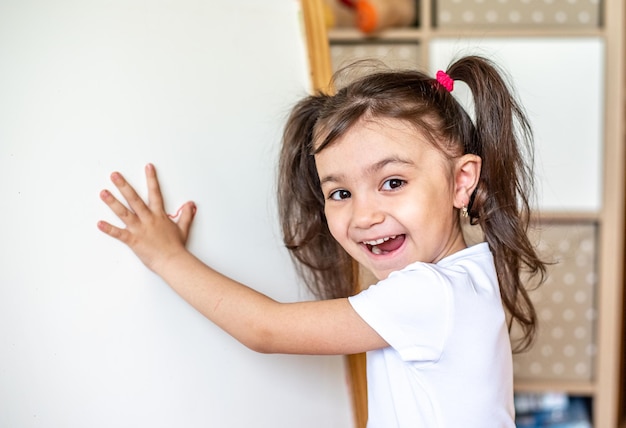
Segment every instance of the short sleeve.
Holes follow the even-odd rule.
[[[404,361],[434,362],[440,358],[451,324],[452,309],[453,301],[449,278],[443,275],[432,265],[418,263],[400,271],[392,273],[388,278],[349,298],[351,305],[360,316],[398,352]]]

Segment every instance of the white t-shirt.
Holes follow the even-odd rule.
[[[389,347],[367,353],[367,366],[369,413],[368,428],[418,427],[433,428],[491,428],[514,427],[512,352],[492,254],[487,244],[482,243],[453,254],[435,264],[417,262],[410,265],[349,299],[356,312],[389,343]]]

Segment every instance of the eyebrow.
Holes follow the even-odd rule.
[[[385,158],[369,166],[365,171],[366,175],[371,175],[379,171],[388,165],[393,164],[409,165],[411,166],[416,164],[411,160],[400,158],[402,157],[393,156],[391,157]],[[331,174],[322,178],[320,181],[321,186],[326,183],[335,183],[341,181],[344,176],[343,174],[335,175]]]

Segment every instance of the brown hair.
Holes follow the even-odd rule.
[[[529,347],[535,335],[536,315],[521,277],[523,272],[543,280],[546,268],[527,236],[530,217],[529,197],[533,187],[532,160],[532,132],[524,113],[512,95],[496,66],[487,59],[471,56],[456,60],[446,72],[455,81],[463,81],[472,91],[474,102],[474,122],[455,98],[436,80],[416,70],[377,72],[358,79],[338,91],[336,95],[317,94],[305,98],[294,107],[285,128],[279,166],[278,202],[284,241],[295,261],[300,274],[314,294],[320,298],[345,297],[351,295],[358,276],[351,259],[330,234],[324,214],[324,203],[313,155],[335,141],[364,116],[399,119],[411,124],[428,136],[431,142],[450,158],[469,153],[482,157],[482,168],[479,183],[471,198],[468,208],[471,223],[480,225],[494,257],[503,303],[510,315],[511,323],[516,322],[524,335],[514,350],[519,351]]]

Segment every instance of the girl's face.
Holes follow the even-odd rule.
[[[459,173],[460,160],[449,160],[412,127],[397,119],[362,119],[337,141],[314,156],[325,200],[325,213],[331,234],[350,255],[380,279],[417,261],[433,263],[465,247],[458,219],[458,208],[466,204],[473,189],[465,189],[464,174]]]

